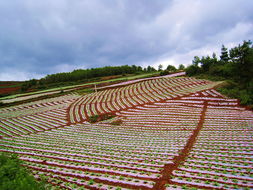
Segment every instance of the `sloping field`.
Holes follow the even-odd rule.
[[[65,126],[68,122],[68,115],[67,110],[70,104],[76,100],[80,96],[74,95],[67,95],[59,97],[48,99],[18,106],[0,109],[0,119],[1,117],[0,124],[1,128],[0,129],[0,136],[10,136],[8,137],[17,136],[33,133],[40,132],[54,128]]]
[[[185,77],[182,78],[162,78],[145,81],[118,88],[101,91],[83,96],[69,95],[0,110],[0,124],[1,130],[0,151],[16,153],[24,161],[24,165],[31,169],[36,178],[44,178],[60,189],[160,189],[253,189],[253,112],[245,109],[234,99],[229,99],[216,92],[213,88],[217,83]],[[112,113],[117,116],[112,119],[103,121],[93,124],[86,122],[90,115]]]
[[[118,88],[101,91],[83,96],[73,103],[71,105],[69,108],[69,113],[70,123],[75,123],[84,121],[88,118],[93,115],[99,114],[112,113],[122,110],[131,108],[139,105],[143,105],[161,101],[167,99],[171,99],[183,96],[195,91],[210,88],[216,85],[216,83],[204,80],[199,80],[192,78],[159,78],[157,79],[149,80],[129,85],[125,87]]]

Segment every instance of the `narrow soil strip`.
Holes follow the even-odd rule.
[[[199,122],[196,128],[193,132],[193,133],[189,139],[185,147],[184,147],[179,155],[174,157],[173,162],[172,164],[166,164],[165,163],[164,168],[161,173],[162,175],[156,183],[153,189],[157,190],[161,190],[165,189],[165,185],[166,183],[170,184],[174,184],[175,183],[171,181],[172,172],[177,169],[180,164],[184,162],[192,148],[200,131],[203,126],[204,121],[207,108],[207,101],[204,101],[204,105]]]

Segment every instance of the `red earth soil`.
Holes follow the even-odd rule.
[[[0,87],[7,86],[15,85],[15,83],[0,83]]]
[[[152,189],[157,190],[164,190],[165,188],[165,184],[178,184],[170,180],[173,171],[176,170],[181,163],[184,162],[192,148],[200,131],[203,126],[204,121],[208,103],[208,100],[204,100],[203,107],[200,119],[190,138],[188,139],[187,143],[179,155],[180,156],[175,156],[173,160],[174,162],[171,164],[165,164],[163,169],[161,173],[162,175],[159,179],[155,180],[156,183]],[[102,180],[98,180],[97,182],[103,183],[105,184],[118,185],[122,187],[134,189],[140,189],[138,188],[145,189],[149,189],[151,188],[141,187],[135,186],[118,183],[117,184]],[[178,100],[184,97],[188,97],[195,93],[193,93],[185,96],[174,98],[171,100]],[[69,114],[67,114],[67,115],[68,124],[72,124],[70,122]],[[113,115],[118,111],[114,111],[109,113]],[[201,186],[196,186],[192,185],[191,187],[201,188],[199,187]],[[73,103],[72,103],[69,107],[67,111],[68,111],[68,113],[70,108]],[[60,180],[67,181],[64,177]],[[133,108],[141,105],[136,105],[138,106],[131,106],[131,108]],[[87,186],[87,188],[93,189],[97,189],[96,188],[92,188]],[[159,102],[165,102],[168,100],[163,100]],[[152,104],[155,102],[150,102],[147,104]],[[127,106],[125,110],[130,109]],[[206,187],[202,188],[208,189],[210,189]],[[33,167],[31,166],[27,166],[31,168]],[[82,120],[81,122],[85,121],[86,120]],[[86,114],[87,118],[89,117]],[[59,126],[62,127],[64,126]],[[41,171],[43,170],[42,168]]]
[[[20,87],[8,87],[10,88],[7,87],[5,88],[0,88],[0,94],[6,94],[18,91],[19,89],[20,91]]]

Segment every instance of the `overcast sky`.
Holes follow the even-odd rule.
[[[177,65],[182,64],[189,65],[195,55],[200,56],[219,52],[222,44],[228,47],[237,45],[244,40],[253,40],[253,0],[42,0],[0,0],[0,80],[24,80],[43,77],[48,74],[71,71],[75,69],[117,65],[134,64],[142,66],[151,65],[157,67],[160,63],[165,67],[169,64]]]

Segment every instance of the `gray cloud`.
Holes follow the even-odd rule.
[[[36,1],[28,0],[14,0],[10,1],[0,1],[0,76],[0,80],[22,80],[34,77],[40,77],[50,73],[69,71],[79,68],[86,68],[110,65],[135,64],[144,65],[156,65],[162,62],[165,66],[168,62],[177,65],[181,63],[189,64],[192,58],[192,54],[196,52],[205,53],[211,50],[216,51],[223,44],[236,44],[253,38],[253,1],[249,0],[215,0],[211,1],[203,0],[175,0],[167,1],[159,0],[155,1],[147,0],[134,1],[130,0],[110,0],[106,1],[96,0],[53,0]]]

